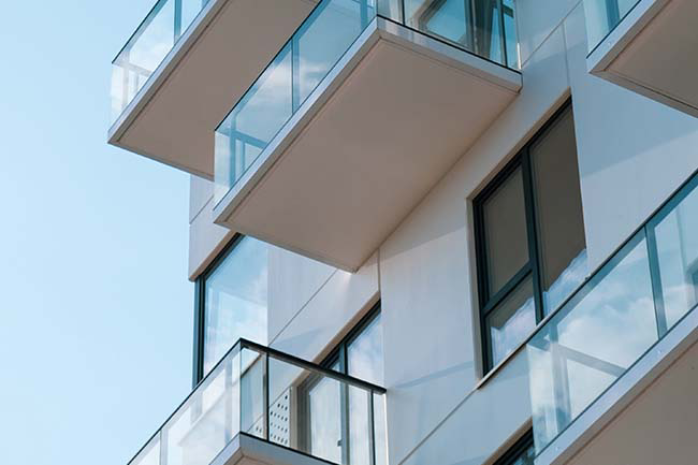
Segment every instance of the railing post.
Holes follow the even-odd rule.
[[[365,28],[368,24],[368,0],[360,0],[360,13],[361,29]],[[381,0],[376,0],[377,2]]]
[[[375,424],[374,405],[374,393],[371,391],[366,391],[368,396],[368,417],[367,415],[369,432],[368,436],[369,442],[369,465],[376,465],[376,440],[375,436],[376,432]]]
[[[298,109],[300,105],[300,53],[298,36],[294,35],[291,40],[290,49],[291,47],[291,86],[292,108],[292,113],[295,113]]]
[[[182,0],[174,0],[174,26],[173,30],[174,34],[173,40],[174,39],[173,43],[177,41],[180,37],[182,32]]]
[[[263,363],[263,436],[265,440],[270,441],[270,410],[269,379],[269,355],[265,352],[263,355],[264,358]]]
[[[664,299],[659,266],[659,259],[655,231],[651,223],[645,226],[645,233],[649,268],[653,294],[654,311],[656,320],[657,337],[661,340],[668,331],[668,323],[664,303]]]

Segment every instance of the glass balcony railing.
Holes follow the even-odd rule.
[[[117,119],[137,94],[164,59],[209,0],[158,0],[144,20],[119,53],[112,63],[111,106],[112,122]]]
[[[245,434],[281,447],[287,448],[341,465],[384,465],[386,461],[385,390],[381,388],[326,369],[245,340],[240,340],[196,388],[132,460],[128,465],[209,465],[238,434]]]
[[[537,453],[541,452],[550,444],[634,364],[669,332],[681,319],[694,310],[698,300],[698,180],[696,174],[607,262],[539,329],[527,345],[534,432]]]
[[[590,52],[594,50],[603,40],[607,36],[639,2],[641,0],[584,0],[584,6],[586,18],[588,47]]]
[[[217,128],[215,136],[215,195],[217,203],[236,184],[276,135],[329,73],[377,15],[507,67],[519,68],[513,0],[322,0],[306,19],[256,81]]]

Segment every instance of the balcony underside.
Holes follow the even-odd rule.
[[[329,462],[268,442],[243,433],[237,435],[216,458],[210,465],[327,465]]]
[[[535,465],[628,465],[656,465],[661,464],[694,465],[698,454],[698,443],[695,439],[698,428],[698,403],[695,396],[698,391],[698,312],[693,311],[680,322],[653,348],[584,412],[556,439],[537,457]]]
[[[591,72],[619,85],[694,116],[698,117],[698,62],[695,58],[698,47],[698,3],[694,0],[641,0],[609,35],[601,43],[588,58],[588,65]]]
[[[208,179],[213,178],[214,141],[213,130],[302,22],[317,2],[313,0],[211,0],[109,131],[109,143]]]
[[[517,95],[521,87],[520,74],[383,19],[376,18],[214,210],[217,222],[230,228],[349,271],[357,270],[438,181]]]

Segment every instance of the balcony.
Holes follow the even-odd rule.
[[[131,461],[129,465],[270,465],[325,465],[329,462],[341,465],[385,465],[387,461],[385,413],[385,390],[362,381],[340,374],[245,340],[240,340],[195,389]]]
[[[513,1],[478,0],[454,2],[439,0],[322,0],[215,131],[216,222],[230,228],[351,272],[363,263],[518,94],[522,84],[518,63]]]
[[[619,85],[694,116],[698,116],[698,62],[693,58],[698,44],[698,33],[695,28],[698,23],[698,3],[693,0],[584,0],[589,50],[588,67],[591,72]]]
[[[654,216],[604,264],[588,280],[561,308],[547,319],[527,344],[534,433],[537,453],[536,465],[565,464],[574,456],[574,465],[613,464],[655,465],[659,463],[694,464],[698,447],[694,436],[698,426],[698,406],[695,395],[698,385],[698,344],[698,241],[698,175],[694,175]]]
[[[213,143],[211,132],[274,56],[283,44],[314,7],[318,0],[159,0],[113,61],[111,100],[113,124],[109,132],[109,143],[209,179],[213,178]]]

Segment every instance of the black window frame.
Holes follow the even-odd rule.
[[[325,369],[336,371],[344,375],[348,375],[348,348],[381,314],[381,301],[379,300],[352,328],[335,346],[329,354],[318,364]],[[310,414],[307,400],[309,392],[318,384],[319,378],[312,377],[303,382],[298,388],[299,407],[305,411],[306,424],[303,441],[306,448],[310,451]],[[347,387],[342,385],[340,402],[342,411],[341,419],[342,437],[348,439],[350,435],[350,428],[349,421],[350,417],[349,394]],[[349,444],[342,444],[342,463],[349,463]],[[376,463],[376,456],[370,456],[371,463]],[[333,369],[334,364],[338,366],[338,370]],[[375,435],[373,430],[368,434]]]
[[[531,150],[542,140],[567,112],[573,112],[573,103],[570,97],[555,112],[537,132],[473,200],[475,244],[477,273],[477,284],[483,371],[483,375],[491,371],[495,366],[492,356],[492,342],[488,325],[488,319],[499,307],[525,280],[531,278],[535,308],[536,327],[542,322],[545,316],[541,278],[540,238],[538,232],[538,219],[535,195],[535,184],[532,165]],[[523,186],[528,254],[528,262],[510,278],[501,288],[491,295],[488,271],[486,245],[487,241],[484,218],[486,201],[520,168]],[[555,310],[550,308],[551,313]]]
[[[232,251],[242,240],[246,236],[238,233],[236,233],[221,250],[195,281],[194,310],[193,356],[192,371],[192,386],[196,387],[205,376],[204,369],[205,331],[205,291],[206,281],[216,270],[221,263],[229,256]]]
[[[529,429],[522,437],[518,439],[516,443],[503,454],[493,465],[513,465],[517,460],[521,458],[524,453],[532,447],[534,447],[534,439],[533,430]]]

